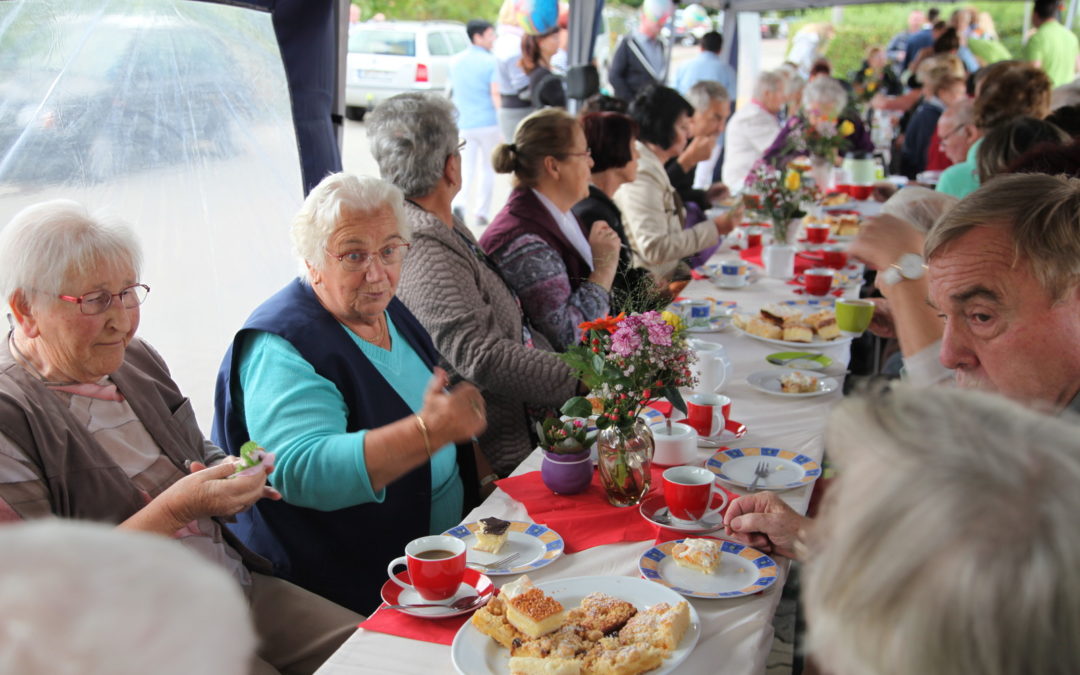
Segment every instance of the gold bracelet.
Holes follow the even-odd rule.
[[[426,424],[420,415],[421,414],[414,414],[415,422],[423,437],[426,450],[430,460],[432,457],[432,453],[428,431]]]

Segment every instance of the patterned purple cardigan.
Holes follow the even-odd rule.
[[[579,323],[600,318],[609,312],[610,300],[608,291],[587,279],[591,271],[587,263],[561,232],[548,210],[528,186],[513,189],[506,204],[486,229],[479,242],[481,246],[498,267],[503,278],[519,297],[524,311],[532,326],[542,333],[558,352],[579,342]]]

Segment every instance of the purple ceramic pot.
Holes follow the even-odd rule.
[[[556,494],[576,494],[582,492],[588,488],[592,479],[593,467],[589,450],[571,454],[558,454],[544,450],[541,468],[541,477],[545,485]]]

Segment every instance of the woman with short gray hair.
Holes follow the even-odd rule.
[[[763,161],[772,166],[784,168],[790,160],[800,156],[813,156],[813,150],[807,143],[807,138],[812,129],[821,129],[832,135],[839,134],[845,137],[837,157],[831,158],[839,162],[839,157],[851,151],[873,152],[874,147],[867,129],[857,115],[849,114],[847,109],[848,97],[843,87],[833,77],[821,76],[808,83],[803,90],[801,107],[798,113],[789,117],[768,149],[764,152]],[[851,125],[850,133],[844,135],[845,121]]]
[[[552,352],[546,337],[531,328],[514,293],[464,224],[452,214],[452,201],[461,184],[461,165],[453,107],[440,96],[408,92],[388,99],[367,117],[369,143],[384,178],[401,187],[406,196],[405,211],[414,239],[402,272],[399,296],[430,333],[451,374],[476,383],[486,400],[489,426],[478,442],[493,472],[480,468],[481,483],[488,484],[497,476],[507,476],[537,445],[531,435],[530,409],[557,407],[573,394],[576,382],[565,365]]]
[[[279,500],[281,495],[265,483],[274,466],[273,458],[239,474],[236,461],[203,437],[190,403],[172,379],[163,358],[136,334],[149,287],[141,281],[141,252],[131,229],[114,219],[97,217],[73,201],[55,200],[24,208],[0,232],[0,290],[13,327],[0,354],[0,523],[59,518],[101,522],[121,529],[158,534],[212,562],[248,597],[261,644],[258,657],[251,660],[252,673],[313,672],[353,631],[360,615],[269,575],[271,563],[240,544],[224,522],[255,503]],[[112,626],[112,630],[143,630],[143,626]],[[168,638],[179,643],[193,636],[181,634]],[[157,580],[166,586],[172,582],[166,573]]]
[[[219,371],[215,402],[214,439],[234,455],[250,438],[276,451],[278,468],[269,478],[284,496],[282,502],[262,503],[238,517],[238,533],[247,545],[275,562],[275,573],[358,612],[368,613],[378,607],[386,563],[414,538],[442,532],[458,523],[474,496],[475,472],[472,446],[464,443],[485,429],[484,400],[473,385],[462,382],[450,388],[428,333],[395,295],[409,243],[400,189],[379,179],[340,173],[327,176],[309,194],[292,222],[292,239],[303,274],[260,305],[237,333]]]

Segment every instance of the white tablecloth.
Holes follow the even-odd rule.
[[[759,392],[748,385],[745,378],[753,371],[774,368],[763,359],[768,354],[791,349],[758,341],[728,329],[720,333],[697,333],[696,337],[723,343],[734,365],[734,376],[722,391],[733,399],[732,418],[747,425],[749,434],[733,443],[733,447],[776,447],[800,452],[820,461],[823,453],[823,428],[828,409],[842,397],[839,392],[812,398],[786,399]],[[788,562],[779,558],[780,579],[768,592],[735,599],[689,599],[702,620],[702,635],[694,651],[676,671],[681,675],[755,675],[763,672],[773,637],[772,621],[787,572]],[[359,629],[318,672],[324,675],[344,673],[453,673],[449,647]],[[637,560],[653,543],[649,541],[600,546],[566,556],[528,575],[536,581],[595,575],[638,576]],[[684,297],[738,301],[740,311],[755,312],[766,302],[799,298],[784,281],[764,278],[738,291],[722,290],[705,281],[693,281],[684,292]],[[530,521],[525,507],[498,489],[483,504],[467,516],[464,523],[489,516]],[[836,362],[825,372],[841,381],[848,361],[848,345],[843,343],[822,350]],[[805,513],[809,503],[811,487],[781,493],[791,506]],[[540,453],[533,453],[514,473],[539,470]],[[703,463],[715,450],[700,449],[698,458]],[[497,586],[518,577],[493,577]]]

